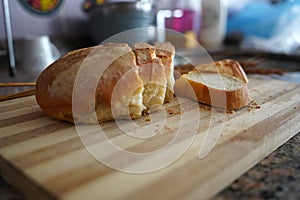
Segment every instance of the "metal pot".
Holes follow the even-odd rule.
[[[153,26],[155,22],[155,8],[154,4],[149,1],[139,0],[141,1],[117,2],[111,2],[105,3],[89,11],[89,21],[90,35],[95,43],[99,43],[108,38],[114,35],[127,30],[136,28]]]

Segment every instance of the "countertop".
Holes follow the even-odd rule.
[[[300,135],[299,133],[286,143],[275,151],[246,173],[215,197],[214,200],[253,199],[282,199],[295,200],[300,199],[300,145]]]

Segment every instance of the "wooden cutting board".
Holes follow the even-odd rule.
[[[151,138],[139,139],[130,137],[122,132],[113,122],[106,123],[101,126],[109,140],[122,149],[138,154],[159,150],[167,145],[175,136],[179,127],[183,128],[184,136],[174,146],[179,148],[183,142],[193,137],[191,145],[186,148],[182,156],[169,165],[153,172],[135,174],[122,172],[106,166],[96,159],[95,152],[104,146],[104,141],[97,138],[98,133],[93,126],[86,126],[78,133],[73,125],[53,120],[43,115],[33,96],[29,97],[6,101],[0,103],[0,158],[1,175],[23,193],[29,199],[161,199],[205,199],[213,196],[265,157],[300,131],[300,85],[271,79],[250,78],[249,86],[251,95],[261,107],[257,109],[245,108],[234,113],[224,113],[211,110],[201,104],[199,108],[200,118],[190,115],[183,117],[183,112],[176,100],[164,106],[165,112],[160,111],[150,116],[144,116],[135,122],[143,128],[153,123],[157,130],[157,134]],[[155,154],[151,158],[142,160],[127,160],[115,152],[107,151],[106,157],[124,167],[147,167],[167,159],[173,151],[160,154]],[[160,112],[164,113],[167,121],[162,124],[158,117]],[[145,135],[151,132],[150,128],[144,128]],[[211,144],[205,150],[205,144]],[[189,134],[194,131],[197,135]]]

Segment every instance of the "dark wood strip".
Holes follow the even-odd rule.
[[[84,147],[81,141],[76,132],[74,132],[72,138],[56,144],[39,149],[32,152],[31,152],[17,156],[11,159],[19,166],[23,166],[21,167],[25,169],[39,164],[68,154],[73,152],[84,148]],[[90,145],[96,144],[97,143],[101,141],[97,140],[97,138],[99,138],[92,133],[90,133],[82,137],[84,137],[90,141]]]
[[[6,106],[4,105],[5,106],[0,106],[0,110],[0,114],[3,112],[14,110],[25,107],[32,106],[36,105],[37,104],[35,100],[31,99],[27,99],[25,100],[20,103],[10,104]],[[0,102],[0,105],[1,105],[2,102]]]
[[[1,138],[0,142],[0,146],[3,147],[9,146],[10,145],[14,145],[21,142],[47,135],[51,134],[56,131],[62,130],[70,127],[71,125],[67,123],[56,122],[56,123],[44,126],[33,130],[21,132],[21,133]]]
[[[79,187],[92,181],[105,176],[111,173],[115,172],[115,170],[106,166],[101,163],[97,161],[98,162],[94,161],[96,162],[86,164],[75,169],[72,169],[62,175],[52,177],[44,182],[46,183],[44,184],[50,185],[53,190],[60,195],[62,195]],[[69,177],[65,179],[60,178],[63,177]]]
[[[46,116],[45,115],[42,111],[38,111],[36,112],[29,113],[27,114],[21,115],[11,118],[3,120],[0,121],[0,128],[9,126],[20,123],[36,119]]]

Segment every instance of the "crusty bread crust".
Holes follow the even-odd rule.
[[[87,56],[95,47],[91,47],[73,51],[68,53],[53,63],[42,72],[39,76],[36,83],[36,98],[37,102],[45,114],[56,119],[70,121],[68,122],[73,122],[72,111],[71,112],[72,106],[72,94],[74,81],[79,68],[83,61],[82,58]],[[54,83],[57,78],[61,79]],[[64,84],[59,83],[65,80]],[[57,90],[51,89],[57,87]]]
[[[165,72],[165,67],[162,62],[167,63],[169,72],[171,72],[173,54],[166,47],[163,53],[158,53],[162,59],[156,57],[156,47],[146,43],[137,43],[134,47],[134,53],[128,44],[120,43],[107,43],[107,44],[71,51],[57,60],[43,71],[38,78],[36,88],[36,100],[46,115],[59,120],[88,124],[100,123],[119,118],[137,118],[141,116],[143,112],[155,105],[160,105],[164,103],[165,99],[167,80]],[[165,45],[170,49],[170,44]],[[140,65],[139,67],[136,62]]]
[[[231,60],[226,60],[218,62],[200,65],[195,69],[187,74],[182,75],[175,83],[175,94],[178,96],[188,97],[199,102],[217,107],[228,109],[239,109],[243,107],[248,105],[252,100],[249,92],[247,86],[248,80],[243,70],[237,61]],[[200,80],[196,81],[191,78],[192,74],[194,76],[209,77],[211,73],[218,74],[220,77],[220,79],[226,78],[231,79],[234,84],[234,82],[238,83],[236,87],[233,87],[229,89],[220,89],[224,83],[220,82],[220,87],[216,88],[211,86],[206,82]]]
[[[141,43],[134,43],[133,46],[133,50],[135,54],[136,58],[136,62],[138,66],[140,66],[144,64],[151,63],[156,57],[155,51],[155,47],[149,44],[144,42],[139,42]]]
[[[138,74],[138,68],[135,62],[135,57],[130,47],[126,44],[111,44],[102,45],[73,51],[67,54],[56,61],[41,73],[37,81],[36,90],[36,99],[45,114],[56,119],[65,121],[74,122],[72,107],[72,98],[75,81],[83,81],[82,84],[78,84],[78,90],[82,91],[82,95],[77,96],[76,115],[76,121],[82,123],[88,124],[108,121],[114,118],[119,118],[128,117],[128,112],[132,118],[136,118],[140,116],[144,108],[142,101],[143,83]],[[122,84],[118,84],[118,95],[113,95],[117,84],[126,73],[127,79],[122,79]],[[79,73],[84,75],[78,80],[78,70],[84,70]],[[96,92],[90,84],[98,83],[96,87]],[[101,71],[104,71],[101,78],[98,76]],[[113,117],[112,110],[115,110]],[[95,111],[97,118],[94,117]]]

